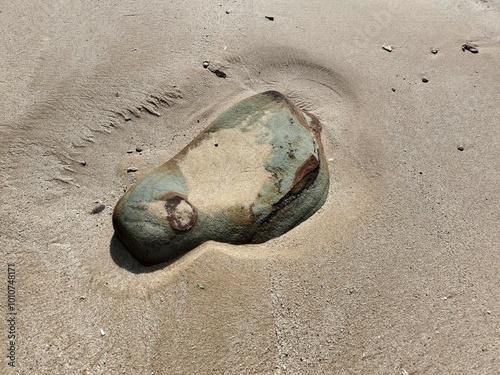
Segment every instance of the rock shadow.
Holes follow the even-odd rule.
[[[147,273],[151,273],[169,266],[177,261],[180,257],[174,259],[167,262],[162,263],[155,265],[150,266],[146,266],[142,264],[135,258],[130,253],[123,245],[114,233],[109,244],[111,259],[120,267],[128,271],[136,274]]]

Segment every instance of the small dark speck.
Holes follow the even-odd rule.
[[[213,145],[216,147],[218,147],[218,144],[216,143]]]
[[[422,175],[424,173],[420,171],[419,174]]]
[[[137,148],[136,146],[136,152],[138,152],[138,153],[143,151],[142,147],[138,146]]]
[[[265,18],[271,21],[274,21],[274,17],[272,16],[265,16]]]
[[[83,166],[86,166],[87,165],[86,161],[83,160],[79,163]]]
[[[101,212],[105,209],[105,205],[101,204],[99,205],[98,205],[92,209],[91,214],[97,214]]]
[[[423,83],[427,83],[430,81],[425,77],[423,77],[422,80]]]
[[[464,147],[463,146],[459,146],[456,148],[460,151],[464,151]]]
[[[396,92],[396,89],[394,88],[390,89],[393,91],[391,92]]]

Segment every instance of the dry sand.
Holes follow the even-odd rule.
[[[57,1],[5,2],[0,7],[0,165],[1,187],[0,374],[500,374],[500,14],[498,0],[336,1],[331,0],[283,1]],[[327,202],[317,214],[287,234],[262,245],[242,246],[208,243],[173,263],[146,269],[133,259],[113,236],[111,213],[118,198],[139,178],[177,153],[221,112],[240,99],[268,89],[279,90],[320,118],[331,176],[331,191]],[[8,264],[15,264],[15,368],[8,366]],[[462,52],[465,42],[475,42],[480,53]],[[102,213],[90,214],[99,203],[106,206]],[[210,70],[201,66],[204,59],[210,60]],[[381,48],[390,43],[392,53]],[[127,167],[139,169],[127,174]],[[217,69],[228,77],[215,75]]]

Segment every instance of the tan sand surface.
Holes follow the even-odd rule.
[[[0,374],[500,374],[500,13],[499,0],[404,0],[172,1],[51,1],[7,2],[0,3],[0,157],[1,261],[0,296]],[[113,235],[111,213],[118,199],[136,180],[177,153],[220,113],[243,98],[272,88],[320,118],[331,177],[330,197],[319,212],[286,235],[261,245],[235,246],[209,242],[171,264],[144,268],[127,253]],[[15,329],[13,367],[9,365],[9,333]],[[466,42],[473,43],[480,53],[461,50]],[[106,207],[99,213],[90,213],[99,203]],[[7,297],[14,284],[15,302]]]

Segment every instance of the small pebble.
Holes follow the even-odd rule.
[[[211,63],[207,60],[204,60],[202,64],[204,68],[208,68],[210,64]]]
[[[126,153],[130,153],[129,154],[134,152],[132,151],[134,150],[130,149],[126,151],[128,152]]]
[[[104,336],[105,334],[105,332],[101,327],[100,332],[101,336]]]
[[[82,160],[81,162],[80,160],[80,164],[83,166],[86,166],[87,165],[86,161]]]
[[[92,209],[91,214],[97,214],[101,212],[105,209],[105,205],[101,204],[100,204],[96,206]]]
[[[459,146],[456,148],[460,151],[464,151],[464,147],[463,146]]]
[[[430,81],[425,77],[423,77],[422,80],[423,83],[427,83]]]
[[[225,78],[227,77],[226,73],[218,69],[215,69],[210,71],[216,75],[216,76],[221,78]]]
[[[385,44],[381,47],[385,50],[389,52],[392,52],[393,49],[391,45],[387,44]]]
[[[271,21],[274,21],[274,17],[272,16],[265,16],[265,18]]]
[[[393,91],[391,92],[396,92],[396,89],[394,88],[390,89]]]
[[[136,148],[136,152],[141,152],[144,150],[139,146],[137,147]]]
[[[138,169],[135,167],[128,167],[127,170],[128,173],[132,172],[136,172]]]
[[[462,51],[468,50],[469,51],[472,53],[477,53],[479,52],[476,46],[470,43],[466,43],[462,45]]]
[[[437,54],[438,52],[439,51],[435,48],[431,48],[431,50],[430,50],[432,54]]]

